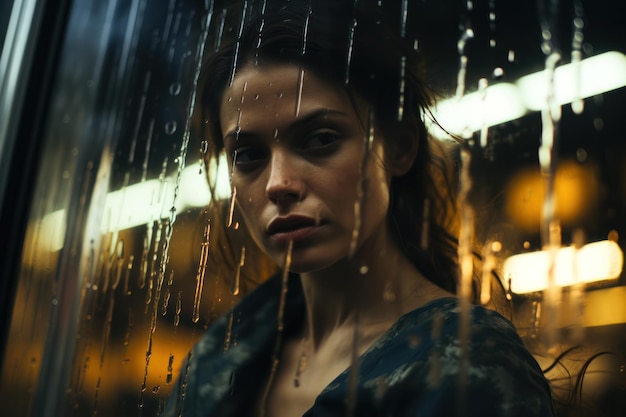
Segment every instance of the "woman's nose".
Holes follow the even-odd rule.
[[[297,202],[303,199],[305,194],[305,187],[302,178],[301,168],[295,157],[288,155],[284,152],[277,152],[272,154],[271,160],[269,166],[269,175],[266,187],[266,194],[269,199],[276,203],[280,201],[284,202],[289,201]]]

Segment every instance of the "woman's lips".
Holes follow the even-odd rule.
[[[318,227],[322,225],[312,217],[297,215],[291,215],[283,217],[276,217],[268,224],[267,231],[268,235],[275,241],[279,243],[288,243],[290,240],[294,242],[305,239],[317,231]]]

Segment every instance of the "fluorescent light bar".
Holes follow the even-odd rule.
[[[485,91],[469,93],[460,99],[452,98],[440,101],[433,110],[434,117],[444,129],[453,134],[462,136],[464,132],[473,132],[522,117],[526,113],[543,109],[547,105],[548,74],[545,70],[520,78],[515,84],[502,83],[487,87]],[[554,76],[554,90],[556,105],[562,105],[626,86],[626,55],[614,51],[610,51],[581,61],[560,66],[556,68]],[[449,135],[435,124],[429,123],[429,133],[440,139],[449,139]]]
[[[615,279],[620,276],[623,266],[623,254],[617,242],[607,240],[590,243],[577,250],[573,247],[566,247],[558,249],[555,257],[554,272],[555,284],[560,287],[572,285],[578,283],[587,283]],[[549,284],[549,271],[551,256],[548,251],[537,251],[512,256],[505,261],[503,267],[503,276],[507,284],[510,278],[511,292],[519,294],[541,291],[547,289]]]
[[[608,52],[603,54],[588,58],[578,63],[573,63],[556,67],[554,75],[554,98],[557,105],[563,105],[582,98],[586,98],[616,89],[626,85],[626,56],[617,52]],[[546,70],[520,78],[516,83],[519,88],[520,93],[526,107],[531,111],[538,111],[545,107],[549,79]]]
[[[502,83],[486,88],[485,92],[474,92],[463,96],[460,100],[455,98],[439,102],[436,106],[434,113],[439,124],[451,133],[459,135],[466,131],[472,132],[477,131],[484,127],[492,126],[522,117],[526,112],[517,87],[513,84],[507,83]],[[444,137],[448,135],[438,126],[432,125],[431,133],[437,137]]]

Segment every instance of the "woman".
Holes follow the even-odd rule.
[[[452,190],[442,152],[429,140],[423,119],[432,100],[417,72],[417,54],[378,13],[379,1],[289,1],[245,10],[246,19],[233,42],[224,44],[204,65],[199,104],[209,145],[207,160],[225,151],[229,164],[235,205],[255,243],[284,271],[264,283],[212,327],[194,349],[168,404],[168,415],[203,416],[348,416],[552,415],[550,391],[544,376],[509,322],[491,310],[473,306],[469,340],[460,344],[460,301],[455,297],[457,269]]]

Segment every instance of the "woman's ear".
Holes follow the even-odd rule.
[[[417,136],[403,132],[394,137],[395,140],[390,144],[388,152],[388,171],[392,176],[399,177],[405,175],[411,168],[417,156],[419,146]]]

